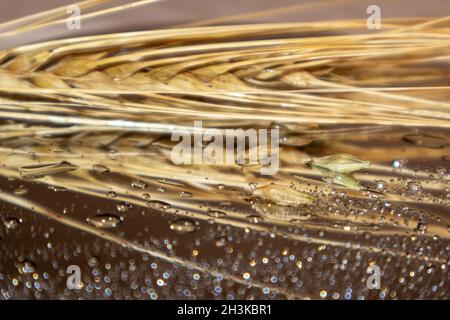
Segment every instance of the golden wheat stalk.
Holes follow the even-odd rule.
[[[199,118],[212,120],[247,121],[310,123],[371,124],[448,127],[449,105],[446,96],[447,86],[414,86],[417,78],[423,77],[424,66],[427,78],[439,80],[449,75],[433,62],[449,57],[450,36],[446,28],[438,27],[412,32],[393,32],[305,38],[285,38],[305,31],[305,24],[275,24],[162,30],[61,40],[8,50],[1,53],[0,90],[6,94],[33,97],[51,101],[37,105],[29,102],[9,104],[7,98],[1,102],[2,118],[31,121],[45,121],[45,114],[51,111],[53,123],[70,123],[74,125],[108,125],[107,119],[120,119],[132,121],[131,126],[150,131],[154,123],[170,123],[172,117],[183,117],[187,123]],[[306,30],[325,31],[327,26],[311,24]],[[353,27],[356,23],[343,21],[336,24],[337,28]],[[279,39],[255,40],[251,38],[271,35]],[[31,112],[25,116],[21,111],[25,108]],[[389,91],[393,87],[399,91]],[[372,71],[375,64],[377,72]],[[309,89],[313,92],[301,92]]]

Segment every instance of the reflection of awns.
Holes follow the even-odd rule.
[[[81,281],[81,271],[79,266],[75,265],[71,265],[66,269],[67,274],[71,274],[67,279],[67,288],[71,290],[77,290],[82,289],[83,285]]]
[[[221,164],[232,165],[237,164],[243,166],[261,166],[260,171],[262,175],[273,175],[277,173],[279,168],[279,129],[273,128],[269,131],[266,129],[225,129],[225,130],[206,128],[202,129],[202,121],[194,121],[194,126],[192,132],[187,130],[177,130],[172,133],[171,141],[181,141],[171,150],[171,159],[174,164]],[[270,134],[270,145],[268,140]]]
[[[367,269],[367,273],[371,274],[368,278],[366,282],[367,288],[370,289],[380,289],[381,287],[381,272],[380,267],[374,264],[371,264]]]

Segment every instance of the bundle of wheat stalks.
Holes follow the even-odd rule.
[[[28,45],[0,52],[0,135],[2,175],[20,178],[39,178],[40,182],[78,192],[105,198],[108,190],[118,195],[115,199],[148,206],[148,198],[142,198],[142,190],[130,191],[129,184],[100,172],[111,172],[140,182],[142,186],[167,187],[168,193],[151,193],[152,207],[179,215],[189,214],[198,219],[209,220],[214,203],[228,201],[245,205],[249,194],[237,198],[236,193],[216,186],[239,188],[251,195],[255,184],[262,187],[276,181],[275,193],[269,196],[271,206],[264,202],[252,203],[254,209],[264,211],[272,224],[285,224],[309,216],[277,203],[278,196],[294,189],[306,194],[320,191],[322,197],[333,191],[308,164],[312,157],[301,148],[320,138],[352,136],[355,141],[366,141],[368,136],[395,126],[450,128],[449,62],[450,52],[450,17],[435,20],[413,19],[394,19],[384,23],[382,33],[365,30],[365,21],[347,21],[182,28],[102,35],[66,39]],[[279,173],[273,177],[261,177],[255,169],[237,166],[176,166],[170,162],[170,130],[181,128],[189,130],[195,120],[202,120],[204,127],[225,128],[258,128],[279,127],[282,135]],[[420,179],[430,194],[425,203],[437,203],[433,191],[441,191],[445,183],[430,178],[426,172],[406,170],[395,174]],[[224,217],[216,214],[217,223],[256,230],[269,230],[263,226],[247,223],[247,213],[237,210]],[[393,176],[389,166],[373,164],[370,174],[357,176],[362,183]],[[371,160],[386,160],[386,154],[380,155],[380,150],[360,147],[349,151],[364,154]],[[391,202],[415,203],[408,195],[385,192]],[[33,206],[10,195],[0,194],[1,199],[29,208]],[[30,174],[36,164],[51,164],[41,176]],[[430,226],[433,233],[448,237],[445,226]],[[364,199],[368,195],[360,190],[353,190],[352,197]],[[317,205],[314,211],[317,216],[326,211],[326,206]],[[188,189],[194,195],[193,199],[178,196]],[[388,232],[397,232],[398,221],[393,221]],[[423,157],[432,157],[438,153],[431,150]],[[303,238],[296,234],[282,234],[297,239]],[[305,227],[318,228],[313,224],[303,223]],[[412,221],[408,228],[413,229],[417,221]],[[206,198],[209,204],[207,209],[202,204]],[[365,224],[378,220],[373,216]]]
[[[415,26],[400,26],[378,33],[306,37],[301,34],[361,28],[365,24],[355,21],[341,21],[329,23],[249,25],[175,29],[104,35],[39,43],[0,52],[0,79],[2,119],[79,126],[79,131],[99,130],[132,130],[148,132],[166,132],[168,123],[179,122],[191,125],[193,119],[209,120],[212,125],[238,126],[242,123],[267,125],[272,122],[297,123],[384,124],[449,127],[448,81],[449,29],[445,19],[439,23],[422,23]],[[119,118],[123,123],[109,121]]]

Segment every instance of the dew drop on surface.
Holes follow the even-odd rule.
[[[3,222],[6,228],[12,230],[18,227],[22,222],[22,220],[18,218],[14,217],[8,217],[3,219]]]
[[[99,262],[97,257],[95,256],[91,256],[90,258],[89,256],[88,264],[90,267],[94,267],[98,265],[98,261]]]
[[[362,194],[366,196],[370,199],[374,199],[383,198],[384,196],[383,192],[376,190],[366,190],[362,191]]]
[[[222,236],[218,237],[215,241],[215,245],[218,247],[225,247],[223,246],[227,245],[228,241],[226,236]]]
[[[132,205],[130,203],[126,202],[121,202],[117,204],[116,205],[117,210],[121,212],[125,212],[132,208]]]
[[[119,216],[114,214],[105,213],[103,214],[98,214],[93,216],[86,219],[88,223],[92,224],[93,225],[98,228],[113,228],[118,226],[123,220],[123,218]]]
[[[270,184],[253,190],[252,195],[262,198],[261,199],[270,201],[278,205],[283,206],[298,206],[302,204],[311,204],[313,199],[311,195],[301,192],[292,189],[282,185]]]
[[[300,135],[296,134],[291,134],[280,137],[280,143],[281,145],[299,147],[305,146],[310,144],[313,140],[312,138],[308,137],[304,137]]]
[[[308,213],[307,214],[301,215],[297,215],[295,218],[290,220],[290,223],[295,224],[300,224],[304,221],[310,220],[312,217],[312,215]]]
[[[16,195],[23,196],[21,195],[26,195],[28,193],[28,189],[22,186],[19,187],[14,190],[14,194]]]
[[[106,194],[108,198],[113,199],[111,198],[115,198],[117,197],[117,193],[113,191],[108,191],[110,192],[106,192],[108,193]]]
[[[166,210],[172,207],[171,206],[169,203],[167,203],[162,201],[156,200],[150,200],[152,201],[148,201],[147,204],[148,207],[157,210]]]
[[[170,229],[179,233],[190,233],[195,231],[196,230],[196,226],[194,222],[192,220],[186,219],[177,219],[177,220],[170,222]]]
[[[208,210],[208,214],[210,217],[217,218],[224,218],[227,214],[225,212],[217,210]]]
[[[138,180],[134,180],[131,184],[132,187],[136,189],[142,189],[140,190],[147,188],[147,184],[145,182]]]
[[[247,219],[250,223],[257,224],[264,220],[263,219],[260,215],[256,215],[252,214],[247,216]]]
[[[422,222],[419,222],[416,227],[415,231],[421,234],[425,234],[427,230],[427,226],[426,223]]]
[[[112,160],[117,160],[117,151],[113,150],[110,150],[108,153],[108,158]]]
[[[179,193],[180,197],[185,198],[189,198],[193,196],[191,192],[183,191],[182,191]]]
[[[24,260],[17,263],[17,268],[20,274],[27,274],[35,272],[36,268],[36,266],[32,261],[28,260]]]
[[[418,194],[422,192],[423,191],[423,187],[421,183],[420,182],[416,182],[412,181],[413,182],[408,182],[406,188],[406,192],[409,194]]]
[[[402,169],[406,166],[407,162],[407,160],[403,159],[396,159],[391,162],[391,164],[393,169],[395,170]]]
[[[149,200],[151,197],[151,195],[147,193],[143,193],[145,194],[142,194],[142,198],[145,200]]]
[[[93,165],[92,169],[97,173],[100,174],[104,174],[110,172],[110,169],[107,167],[103,165],[95,164],[97,165]]]
[[[382,192],[386,190],[387,183],[385,181],[381,180],[377,180],[375,184],[375,187],[377,191]]]
[[[47,187],[49,188],[49,189],[55,192],[63,192],[67,191],[67,188],[60,186],[51,185]]]

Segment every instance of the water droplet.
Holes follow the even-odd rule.
[[[299,134],[294,134],[290,133],[280,137],[280,143],[281,145],[297,147],[302,147],[310,144],[313,142],[313,138],[309,137],[305,137]]]
[[[377,180],[375,186],[377,191],[381,192],[385,191],[387,184],[386,182],[381,180]]]
[[[419,222],[416,227],[415,231],[421,234],[422,234],[426,233],[427,227],[426,223],[423,222]]]
[[[301,208],[298,207],[284,206],[277,205],[269,201],[263,201],[258,199],[252,202],[252,208],[263,218],[285,221],[289,221],[292,223],[296,223],[300,221],[304,221],[310,219],[312,215]]]
[[[117,193],[113,191],[109,191],[108,193],[107,191],[107,197],[112,199],[113,198],[117,197]]]
[[[226,245],[227,245],[228,241],[226,236],[221,236],[216,239],[215,243],[217,247],[222,247]]]
[[[180,233],[190,233],[195,231],[196,230],[196,226],[194,222],[190,220],[186,219],[178,219],[176,220],[171,222],[170,225],[170,229]]]
[[[171,206],[170,204],[162,201],[156,200],[152,200],[147,202],[148,207],[149,207],[156,210],[166,210],[170,208]]]
[[[308,213],[307,214],[301,215],[297,215],[296,218],[290,220],[291,223],[294,224],[300,224],[304,221],[310,220],[312,217],[312,215]]]
[[[261,222],[262,220],[263,222],[263,218],[261,216],[257,215],[248,215],[247,218],[247,220],[251,223],[257,224]]]
[[[108,153],[108,158],[112,160],[117,160],[117,151],[115,150],[110,150]]]
[[[146,183],[139,180],[136,180],[132,182],[131,186],[136,189],[143,189],[147,188],[147,184]]]
[[[217,210],[208,210],[208,215],[214,218],[224,218],[227,214],[225,212]]]
[[[116,204],[116,206],[117,210],[121,212],[125,212],[132,208],[132,205],[127,202],[123,202]]]
[[[391,164],[393,169],[396,170],[401,169],[405,167],[407,163],[407,160],[403,159],[397,159],[393,160]]]
[[[14,190],[14,194],[21,196],[22,195],[26,195],[28,193],[28,189],[22,186],[19,187]]]
[[[7,229],[11,229],[12,230],[18,227],[22,222],[22,220],[18,218],[14,217],[6,217],[8,218],[4,218],[3,221],[4,224]]]
[[[123,218],[119,216],[114,214],[104,213],[105,214],[101,214],[95,215],[86,219],[88,223],[92,224],[93,225],[98,228],[113,228],[118,226],[123,220]]]
[[[149,200],[151,198],[150,194],[146,193],[144,193],[143,195],[142,193],[142,198],[145,200]]]
[[[27,274],[35,272],[36,267],[34,263],[32,261],[28,260],[24,260],[17,263],[17,268],[20,274]]]
[[[107,167],[103,165],[98,164],[94,164],[92,168],[96,173],[100,174],[104,174],[110,172],[110,169]]]
[[[63,192],[67,191],[67,188],[66,188],[62,186],[49,185],[48,187],[49,189],[54,191],[55,192]]]
[[[312,204],[313,198],[311,195],[297,191],[282,185],[271,184],[256,189],[253,191],[253,195],[262,198],[260,199],[268,200],[278,205],[283,206],[298,206],[302,204]]]
[[[99,266],[98,265],[99,261],[98,257],[94,256],[91,256],[88,261],[88,265],[91,267]]]
[[[407,193],[412,195],[413,194],[418,194],[422,192],[423,191],[423,187],[421,183],[420,182],[416,182],[412,181],[413,182],[408,182],[406,187],[406,191]]]
[[[191,192],[183,191],[181,191],[180,194],[181,197],[184,198],[188,198],[193,196]]]

